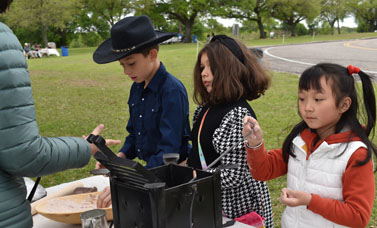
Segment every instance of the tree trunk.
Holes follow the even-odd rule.
[[[261,19],[258,19],[257,22],[260,33],[260,39],[264,39],[266,38],[266,34],[265,33],[263,24]]]
[[[42,34],[44,46],[45,48],[48,47],[47,32],[47,27],[46,25],[42,25]]]
[[[182,24],[179,20],[178,23],[178,30],[180,34],[183,34],[182,28]]]
[[[338,33],[340,36],[341,32],[340,27],[339,19],[337,19],[337,25]]]
[[[296,37],[296,26],[297,24],[296,23],[292,23],[291,26],[291,35],[292,37]]]
[[[375,21],[374,20],[370,20],[372,21],[368,21],[370,22],[369,25],[370,25],[369,32],[374,32],[374,25]]]
[[[331,28],[331,34],[333,37],[334,34],[334,30],[335,20],[331,21],[328,21]]]
[[[185,32],[184,43],[191,43],[192,39],[191,41],[191,35],[193,23],[188,22],[186,23],[185,24]]]

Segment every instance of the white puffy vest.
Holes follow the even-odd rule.
[[[288,161],[287,188],[294,190],[299,190],[318,195],[322,197],[343,201],[342,190],[342,177],[345,171],[349,159],[356,150],[361,147],[368,148],[363,142],[357,141],[346,143],[327,144],[327,142],[323,142],[306,160],[307,152],[302,148],[306,145],[301,137],[297,136],[293,141],[293,147],[296,158],[290,156]],[[346,227],[334,223],[326,219],[320,215],[312,212],[304,206],[291,207],[287,206],[282,216],[281,222],[282,228],[307,228]]]

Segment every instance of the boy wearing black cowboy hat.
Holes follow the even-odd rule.
[[[93,58],[96,63],[102,64],[115,61],[119,61],[125,72],[134,82],[131,88],[128,102],[130,117],[126,128],[129,133],[122,148],[121,148],[117,156],[131,159],[138,158],[146,161],[146,168],[150,168],[163,165],[162,155],[168,153],[180,153],[180,161],[185,160],[189,151],[191,146],[188,142],[190,133],[189,114],[189,105],[187,93],[183,84],[171,74],[167,72],[163,64],[159,61],[158,56],[159,44],[175,35],[174,33],[155,31],[149,17],[145,16],[134,16],[124,18],[115,24],[111,29],[111,37],[103,42],[93,54]]]

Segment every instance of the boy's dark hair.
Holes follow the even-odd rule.
[[[4,13],[9,7],[13,1],[14,0],[1,0],[0,3],[0,13]]]
[[[155,45],[150,46],[139,51],[136,53],[140,53],[143,54],[144,58],[145,57],[149,54],[150,50],[155,49],[156,49],[158,53],[159,49],[159,44],[155,44]]]
[[[193,98],[195,103],[199,105],[227,103],[231,103],[242,99],[253,100],[261,96],[269,86],[270,82],[270,78],[266,73],[253,54],[246,46],[239,42],[236,42],[240,47],[245,59],[244,63],[240,62],[228,48],[219,42],[210,42],[199,53],[194,70],[194,91]],[[205,52],[208,57],[212,73],[214,77],[212,84],[212,89],[209,94],[202,82],[201,73],[203,69],[201,67],[201,57]]]
[[[347,97],[351,97],[351,105],[347,111],[343,113],[335,128],[335,133],[339,133],[344,127],[349,127],[355,134],[361,138],[362,142],[366,144],[368,148],[368,152],[366,158],[362,161],[357,161],[357,166],[361,166],[367,163],[372,158],[372,152],[377,155],[377,149],[369,139],[368,137],[375,126],[376,118],[376,104],[373,86],[370,76],[361,71],[358,73],[362,83],[363,95],[363,102],[365,106],[366,124],[364,129],[357,117],[359,113],[358,112],[358,98],[355,86],[355,80],[353,76],[349,74],[348,69],[337,64],[325,63],[320,63],[305,70],[302,74],[299,81],[299,90],[306,90],[313,89],[318,91],[322,90],[320,82],[321,78],[324,77],[331,87],[335,98],[336,105],[339,106],[343,98]],[[299,133],[309,127],[303,120],[295,126],[285,140],[283,146],[283,156],[286,163],[290,154],[293,158],[295,155],[292,149],[292,141]],[[349,140],[350,142],[354,135],[350,135]]]

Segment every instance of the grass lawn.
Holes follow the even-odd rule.
[[[33,91],[40,134],[44,136],[81,136],[89,133],[100,123],[105,124],[105,128],[101,135],[106,138],[120,139],[123,141],[127,133],[125,128],[128,120],[128,108],[127,104],[131,80],[126,76],[118,62],[101,65],[94,63],[92,57],[95,48],[70,49],[68,57],[52,57],[28,60],[29,68]],[[250,103],[255,111],[264,131],[265,143],[269,149],[279,148],[291,126],[295,124],[299,119],[296,106],[298,75],[270,72],[272,79],[271,87],[264,96]],[[195,44],[161,45],[160,59],[165,65],[169,72],[178,77],[184,84],[189,94],[190,104],[190,118],[196,106],[192,100],[193,85],[192,80],[192,73],[197,49]],[[90,176],[89,171],[93,169],[96,161],[92,158],[88,166],[80,169],[74,169],[43,177],[40,183],[45,187],[51,186]],[[276,227],[280,227],[280,218],[284,207],[279,202],[280,191],[286,185],[285,176],[268,182],[272,197],[273,209]],[[369,227],[377,227],[377,201],[375,205]],[[120,145],[111,148],[115,151],[120,150]]]

